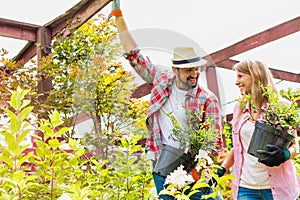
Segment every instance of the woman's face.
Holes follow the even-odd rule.
[[[241,94],[250,94],[251,92],[252,82],[252,78],[250,74],[239,72],[237,70],[237,78],[235,84],[239,87]]]

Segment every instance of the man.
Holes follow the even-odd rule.
[[[193,48],[189,47],[177,47],[174,49],[172,63],[172,73],[162,70],[157,66],[153,65],[149,59],[145,59],[138,48],[134,39],[128,30],[127,26],[120,9],[120,4],[119,0],[113,0],[113,9],[110,15],[116,17],[116,23],[122,45],[125,51],[125,58],[129,61],[131,65],[141,78],[148,83],[152,84],[152,88],[147,119],[146,122],[149,132],[146,149],[147,153],[147,157],[153,160],[154,166],[153,175],[158,195],[164,187],[166,175],[157,169],[157,165],[162,163],[160,157],[162,150],[166,148],[171,149],[178,150],[180,145],[178,141],[171,136],[171,132],[174,126],[168,114],[172,113],[176,120],[184,126],[188,123],[188,113],[200,113],[203,108],[202,121],[212,118],[211,122],[219,131],[218,136],[214,141],[210,150],[210,154],[217,155],[222,146],[221,131],[221,122],[220,109],[218,101],[214,94],[210,91],[201,87],[198,83],[200,73],[201,65],[205,64],[206,60],[197,55]],[[158,199],[173,199],[172,197],[165,195],[160,195]],[[200,199],[202,193],[200,192],[192,197],[196,199]],[[189,165],[185,166],[187,171],[190,171]],[[161,163],[156,163],[159,159]],[[192,159],[189,163],[193,163]]]

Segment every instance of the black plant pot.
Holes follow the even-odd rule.
[[[180,165],[184,165],[184,169],[188,171],[193,163],[193,159],[191,155],[189,154],[184,153],[184,150],[175,148],[171,146],[167,145],[163,145],[161,153],[158,159],[154,168],[153,172],[158,174],[164,177],[166,177],[172,172],[177,169]]]
[[[255,125],[255,129],[249,145],[248,151],[247,152],[252,155],[258,158],[263,158],[264,156],[263,154],[259,154],[255,151],[260,149],[263,150],[268,150],[266,146],[268,144],[272,144],[280,146],[284,148],[288,148],[294,138],[295,137],[285,132],[279,130],[269,125],[256,121]]]

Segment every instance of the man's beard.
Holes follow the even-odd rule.
[[[196,84],[194,85],[189,84],[188,80],[189,82],[189,79],[191,79],[193,78],[189,76],[185,81],[182,80],[180,75],[179,73],[178,79],[179,77],[179,81],[189,89],[195,88],[197,85],[199,76],[196,77]]]

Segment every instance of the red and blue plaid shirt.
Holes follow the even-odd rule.
[[[148,157],[154,160],[159,156],[161,149],[162,144],[160,124],[158,118],[158,111],[166,101],[169,97],[171,93],[171,87],[175,80],[175,75],[168,71],[159,69],[157,66],[153,65],[149,59],[145,59],[143,55],[141,54],[139,49],[134,49],[129,52],[124,54],[125,58],[128,59],[131,65],[134,69],[145,82],[152,84],[152,87],[150,100],[148,113],[146,123],[149,132],[147,140],[147,144],[146,149]],[[218,100],[214,94],[210,91],[208,89],[204,89],[198,85],[198,86],[188,91],[188,95],[186,102],[186,108],[194,113],[200,113],[201,109],[203,109],[203,120],[210,118],[212,123],[218,130],[218,138],[216,138],[216,148],[213,152],[219,152],[222,147],[221,125],[222,125],[220,109],[219,105]]]

